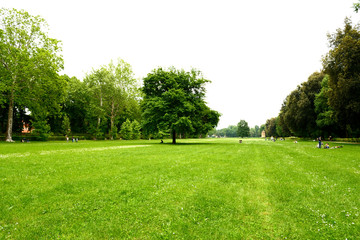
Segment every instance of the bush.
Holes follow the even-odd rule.
[[[51,127],[50,126],[47,122],[46,120],[39,120],[37,121],[32,121],[32,125],[34,128],[33,133],[32,131],[32,136],[34,136],[36,140],[42,141],[46,141],[51,135],[50,131]]]

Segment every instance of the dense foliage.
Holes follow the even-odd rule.
[[[244,120],[240,120],[238,124],[237,125],[237,132],[238,136],[243,138],[244,137],[249,137],[250,135],[250,129],[247,122]]]
[[[219,113],[209,108],[204,100],[205,96],[205,85],[208,81],[202,77],[201,72],[193,69],[189,72],[172,68],[166,70],[159,68],[149,73],[144,79],[144,85],[142,89],[144,96],[142,103],[143,119],[143,130],[148,134],[156,134],[160,132],[166,135],[171,135],[174,145],[177,137],[186,135],[197,136],[205,135],[216,126],[219,120]]]
[[[156,136],[172,134],[175,143],[175,136],[202,136],[217,125],[220,114],[210,109],[204,101],[205,93],[205,83],[210,82],[202,77],[200,72],[195,70],[188,72],[172,69],[168,71],[156,70],[148,75],[144,80],[144,100],[142,105],[144,112],[141,114],[140,103],[141,98],[138,83],[135,79],[130,65],[121,59],[114,63],[92,70],[82,81],[76,78],[57,74],[63,68],[63,61],[60,52],[60,42],[47,36],[47,25],[44,19],[32,16],[24,11],[10,10],[2,8],[0,12],[0,54],[0,132],[6,132],[6,141],[12,141],[12,132],[20,134],[25,123],[32,130],[31,134],[40,140],[46,140],[52,133],[70,136],[76,134],[87,134],[95,139],[115,139],[120,137],[124,139],[139,139],[142,132]]]
[[[282,106],[278,118],[268,119],[266,131],[267,136],[285,136],[294,135],[304,137],[330,136],[351,137],[356,137],[360,136],[360,36],[360,29],[359,25],[353,26],[351,20],[346,17],[343,29],[339,29],[333,34],[328,35],[330,50],[323,59],[323,70],[312,74],[307,81],[303,83],[299,86],[286,97]]]
[[[6,141],[12,141],[13,128],[19,129],[14,124],[14,117],[21,117],[26,110],[31,112],[32,123],[37,127],[36,132],[40,138],[45,138],[49,132],[49,127],[47,120],[50,115],[57,115],[61,108],[60,103],[64,100],[66,84],[63,78],[59,77],[58,72],[63,66],[63,61],[60,52],[60,42],[47,36],[47,25],[44,19],[32,16],[24,11],[10,10],[2,8],[0,11],[0,101],[3,116],[5,108],[7,121],[6,126]]]
[[[218,123],[220,114],[207,106],[205,102],[205,85],[208,81],[202,77],[201,72],[193,69],[189,72],[172,68],[165,70],[161,68],[155,69],[144,78],[143,97],[141,105],[141,92],[130,65],[122,60],[94,69],[82,80],[64,75],[60,77],[59,72],[63,67],[60,41],[49,37],[47,33],[48,27],[46,21],[38,16],[34,17],[24,11],[10,10],[1,8],[0,16],[0,132],[5,134],[6,141],[12,141],[13,133],[21,133],[24,124],[28,124],[33,136],[40,140],[45,140],[53,133],[65,135],[86,134],[95,139],[115,138],[132,139],[142,136],[151,137],[171,136],[174,144],[177,137],[196,137],[208,135],[234,137],[259,137],[264,128],[267,136],[290,136],[313,137],[321,136],[360,137],[360,26],[352,24],[351,20],[346,17],[343,29],[339,29],[334,33],[328,35],[330,50],[323,58],[323,69],[310,75],[308,80],[300,85],[285,98],[278,116],[267,120],[263,126],[250,128],[243,119],[238,125],[218,130],[212,130]],[[358,9],[358,3],[353,6]]]
[[[238,126],[232,125],[231,125],[226,128],[218,129],[214,129],[210,131],[209,132],[209,137],[239,137],[238,130]],[[260,127],[257,125],[254,126],[256,127],[250,128],[249,133],[249,137],[261,137],[261,132],[265,129],[265,125],[260,126]]]

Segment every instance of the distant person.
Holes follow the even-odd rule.
[[[162,144],[163,142],[162,138],[160,143]]]
[[[322,143],[321,140],[321,135],[318,139],[318,148],[321,148]]]

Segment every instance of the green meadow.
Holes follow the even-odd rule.
[[[296,144],[290,140],[273,142],[256,139],[244,139],[241,145],[237,139],[179,139],[178,144],[172,145],[168,139],[161,145],[158,140],[119,141],[40,142],[20,143],[0,143],[0,239],[359,239],[360,233],[360,145],[330,143],[330,147],[342,144],[340,149],[316,149],[316,142],[302,141]]]

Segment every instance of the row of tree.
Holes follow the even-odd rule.
[[[35,130],[32,134],[43,140],[47,139],[51,133],[58,133],[66,135],[86,133],[96,139],[106,137],[112,139],[118,138],[119,133],[123,139],[138,139],[141,134],[148,136],[171,136],[174,144],[178,136],[202,136],[215,127],[219,120],[220,114],[207,106],[205,100],[205,84],[210,82],[202,77],[201,72],[193,69],[189,72],[172,68],[165,70],[161,68],[155,69],[144,78],[144,85],[141,89],[135,78],[130,65],[121,59],[117,61],[93,70],[81,81],[75,77],[61,76],[57,73],[63,68],[63,60],[61,54],[61,44],[58,40],[50,38],[47,34],[48,27],[44,19],[29,15],[26,11],[10,10],[2,8],[0,12],[0,124],[0,132],[6,132],[6,141],[12,141],[13,132],[20,133],[24,123],[29,124],[29,128]]]
[[[255,127],[251,128],[249,128],[248,123],[244,120],[240,120],[236,126],[235,125],[231,125],[226,128],[220,129],[219,130],[215,129],[209,132],[209,135],[214,137],[261,137],[261,132],[265,129],[265,125],[260,125],[262,126],[255,125]]]
[[[351,137],[360,137],[360,31],[360,25],[353,26],[351,20],[346,17],[343,29],[339,29],[333,34],[328,34],[330,50],[322,59],[323,65],[323,71],[313,73],[310,77],[287,96],[283,103],[279,114],[276,118],[268,119],[265,125],[266,136],[285,136],[294,135],[304,137],[328,136]]]

